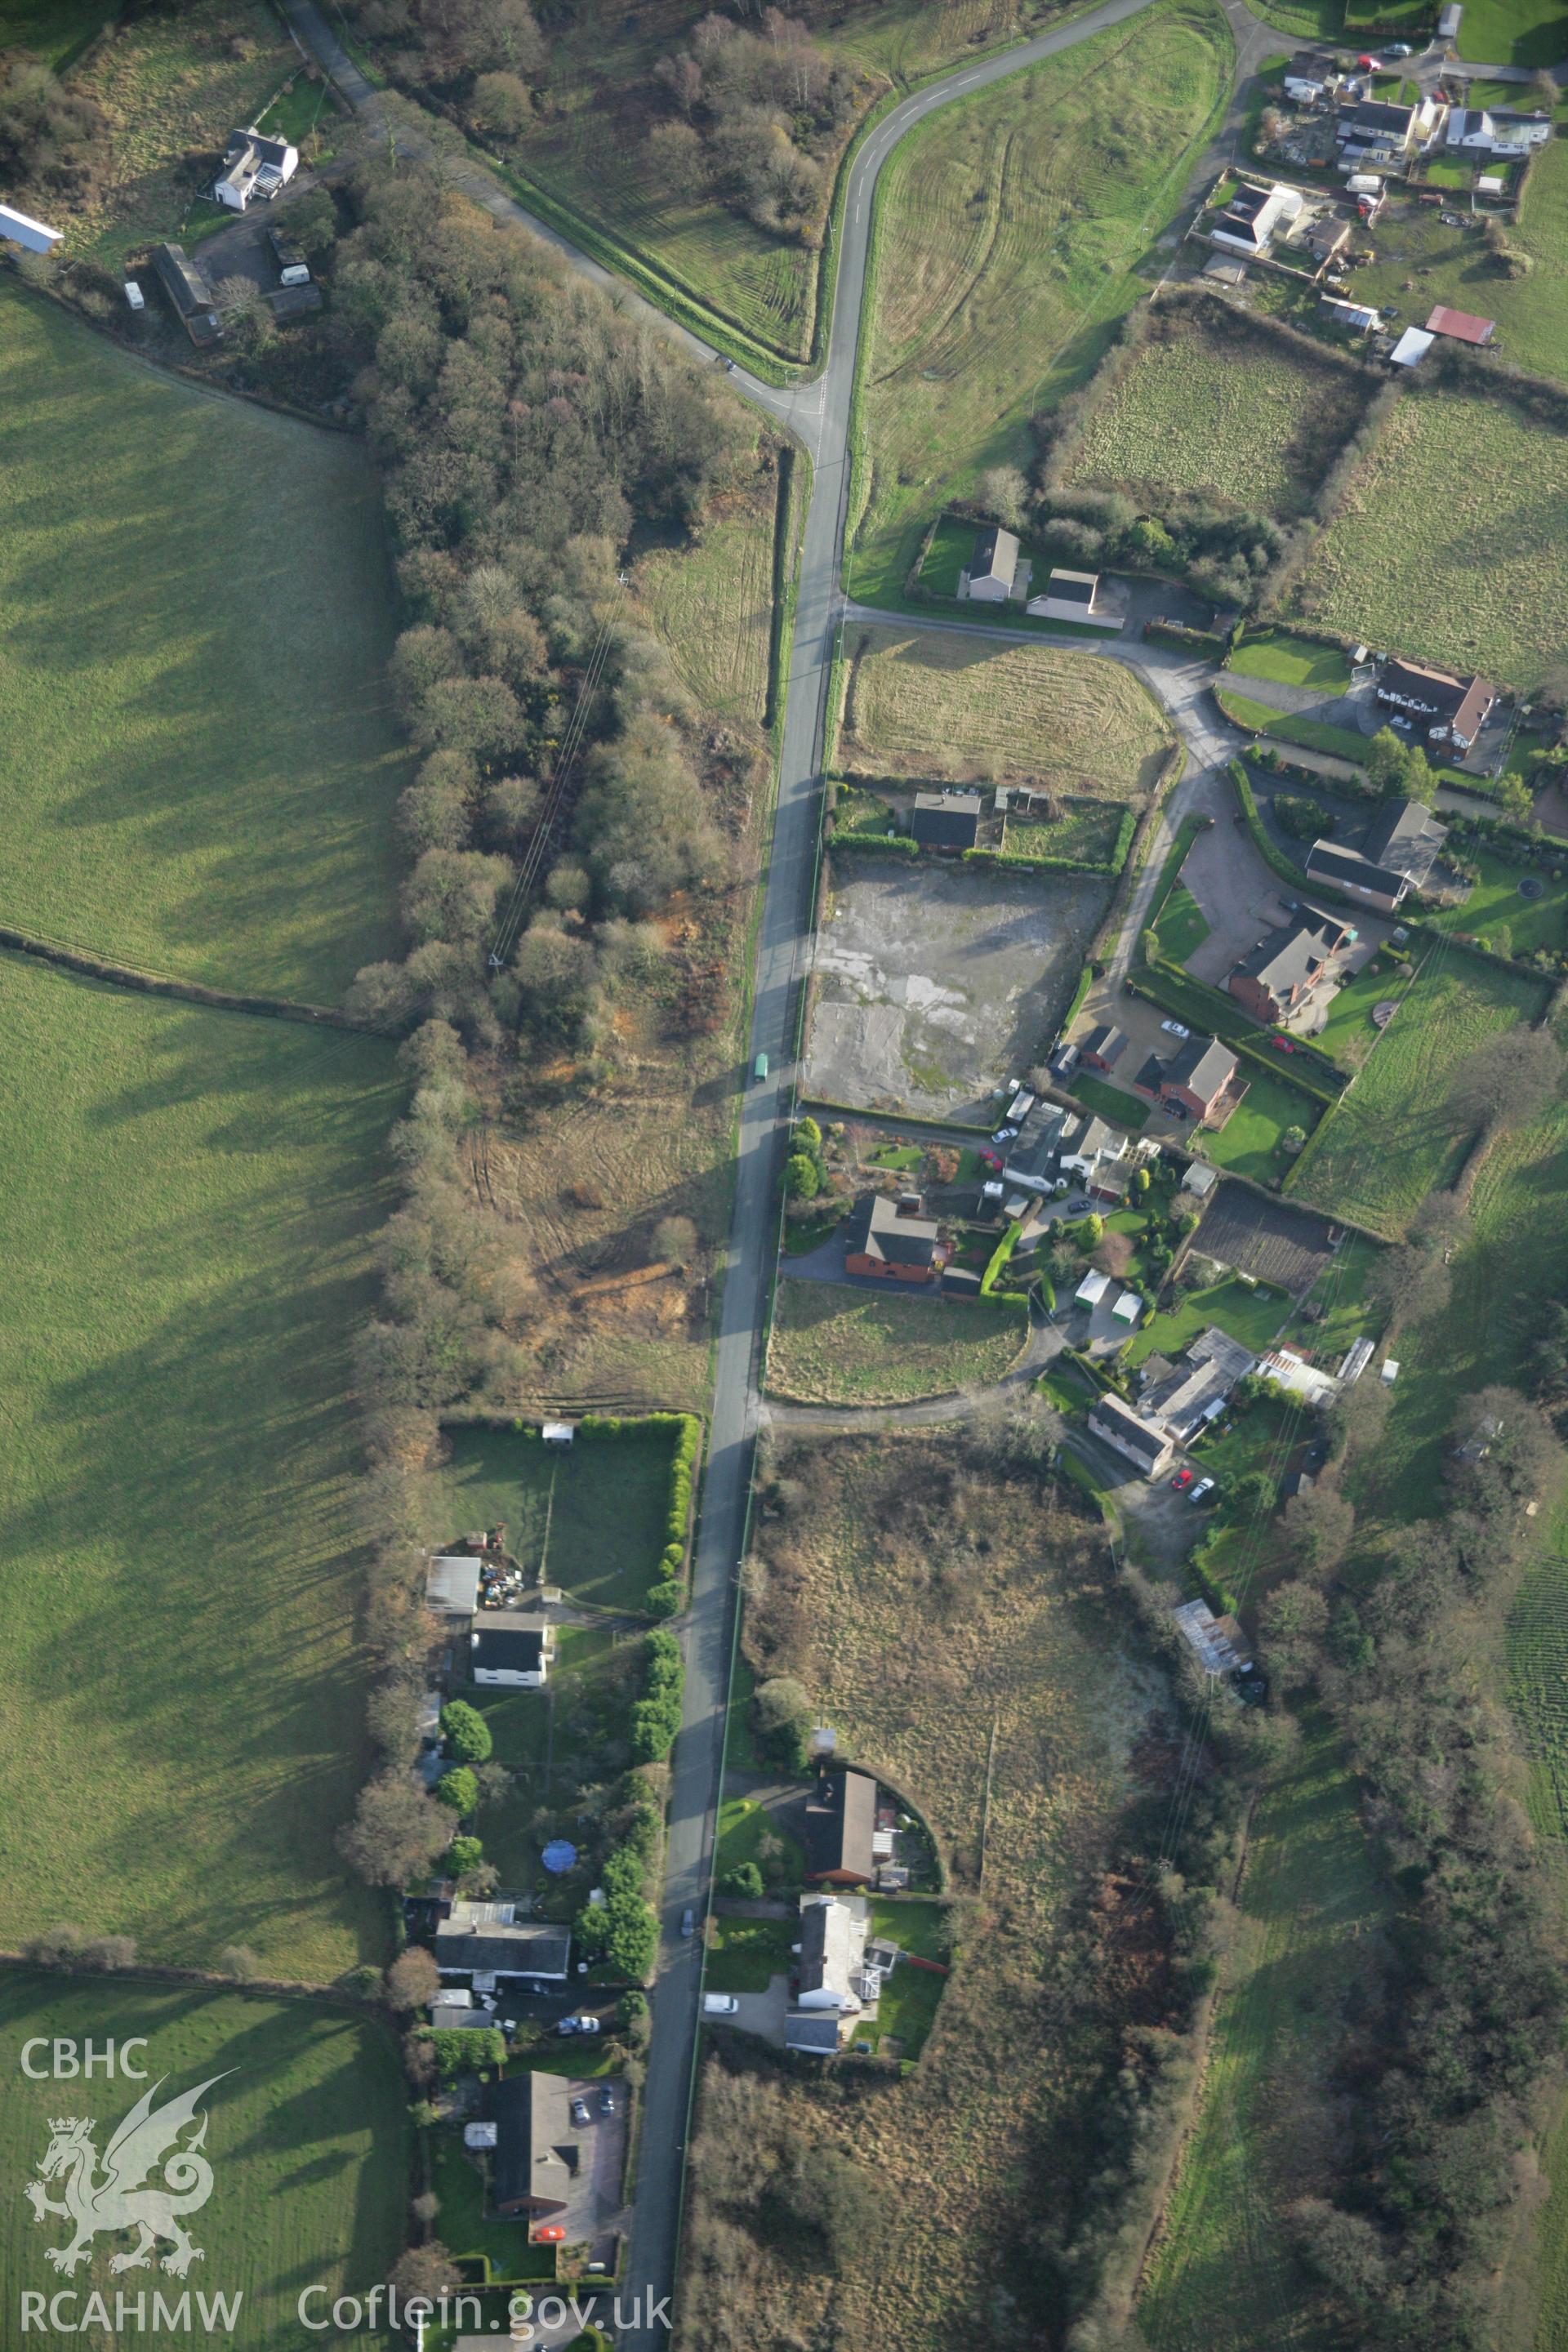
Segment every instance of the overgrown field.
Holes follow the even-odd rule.
[[[986,467],[1028,462],[1027,417],[1083,383],[1101,358],[1110,330],[1159,270],[1154,244],[1180,201],[1199,143],[1228,85],[1232,47],[1221,16],[1203,0],[1169,0],[973,99],[950,104],[900,142],[879,180],[867,336],[861,352],[847,575],[853,593],[875,602],[900,598],[927,522],[948,501],[972,493]]]
[[[580,1428],[569,1448],[544,1444],[536,1430],[459,1428],[449,1433],[450,1455],[442,1482],[450,1498],[449,1541],[472,1529],[506,1526],[505,1547],[530,1574],[564,1589],[573,1600],[611,1609],[638,1610],[658,1573],[665,1543],[676,1433],[669,1427],[629,1427],[611,1433]]]
[[[769,1622],[800,1629],[788,1664],[857,1759],[908,1793],[929,1822],[960,1895],[973,1891],[984,1858],[980,1907],[959,1906],[957,1959],[919,2066],[904,2079],[867,2080],[847,2105],[838,2087],[762,2068],[737,2077],[711,2060],[700,2110],[684,2298],[686,2342],[693,2346],[815,2339],[827,2320],[843,2352],[936,2352],[952,2341],[953,2314],[985,2307],[1001,2284],[1028,2307],[1042,2342],[1059,2333],[1044,2263],[1017,2259],[1031,2220],[1067,2211],[1081,2152],[1081,2099],[1121,2042],[1125,2020],[1160,2015],[1160,1966],[1116,1909],[1128,1890],[1104,1875],[1109,1842],[1141,1801],[1159,1814],[1160,1684],[1127,1656],[1124,1622],[1099,1598],[1105,1555],[1098,1531],[1057,1512],[1032,1475],[1005,1479],[966,1454],[952,1431],[812,1442],[777,1457],[788,1512],[762,1522]],[[777,2216],[778,2174],[756,2170],[774,2136],[847,2159],[875,2183],[876,2228],[841,2234],[840,2267],[801,2259]]]
[[[1471,1137],[1447,1108],[1448,1083],[1456,1065],[1487,1039],[1538,1014],[1545,999],[1542,983],[1444,946],[1428,955],[1352,1087],[1323,1121],[1290,1174],[1289,1190],[1304,1202],[1349,1217],[1390,1239],[1399,1237],[1428,1192],[1451,1181]]]
[[[179,10],[153,10],[129,16],[68,75],[69,85],[100,107],[108,126],[109,163],[100,183],[75,202],[52,195],[46,217],[65,231],[65,251],[90,256],[110,267],[132,249],[229,218],[195,193],[208,184],[234,128],[253,122],[300,62],[300,53],[263,0],[195,0]]]
[[[1263,2342],[1315,2352],[1341,2342],[1323,2308],[1324,2295],[1294,2259],[1281,2217],[1292,2200],[1330,2188],[1341,2122],[1332,2075],[1347,2025],[1376,1992],[1384,1906],[1358,1809],[1354,1782],[1327,1727],[1307,1717],[1300,1752],[1265,1791],[1254,1817],[1234,1948],[1226,1962],[1198,2120],[1186,2146],[1137,2315],[1152,2352],[1255,2352]]]
[[[11,1790],[0,1853],[0,1911],[10,1943],[65,1915],[139,1938],[143,1956],[211,1964],[227,1944],[248,1945],[277,1975],[323,1980],[381,1946],[381,1913],[370,1895],[347,1884],[331,1845],[360,1776],[363,1696],[354,1625],[359,1593],[351,1494],[359,1454],[348,1407],[350,1339],[370,1305],[369,1237],[385,1213],[384,1137],[401,1098],[389,1045],[100,990],[8,958],[0,961],[0,1120],[6,1137],[6,1244],[0,1267],[0,1414],[6,1427],[7,1498],[0,1530],[10,1601],[0,1700]]]
[[[392,808],[406,775],[385,683],[393,611],[378,488],[359,446],[243,404],[199,393],[142,366],[62,313],[13,286],[0,286],[0,824],[5,840],[0,922],[134,964],[215,984],[333,1002],[361,965],[389,950],[399,860]]]
[[[1319,625],[1439,663],[1476,667],[1503,683],[1529,689],[1568,653],[1568,434],[1531,421],[1505,398],[1436,390],[1411,394],[1398,403],[1310,558],[1296,595],[1300,613]]]
[[[1134,497],[1185,490],[1287,519],[1303,513],[1338,450],[1362,422],[1370,389],[1364,375],[1331,361],[1297,355],[1242,314],[1216,302],[1195,315],[1185,309],[1156,314],[1148,338],[1122,378],[1093,414],[1064,471],[1067,481],[1127,489]]]
[[[296,2305],[301,2288],[320,2283],[327,2294],[308,2307],[323,2314],[340,2294],[363,2294],[385,2277],[403,2245],[412,2152],[406,2087],[393,2036],[379,2023],[346,2011],[258,1995],[59,1977],[14,1969],[0,1977],[0,2053],[8,2084],[0,2139],[7,2178],[16,2184],[0,2236],[9,2288],[4,2345],[38,2340],[18,2331],[16,2297],[74,2289],[79,2315],[90,2293],[146,2298],[148,2327],[106,2336],[87,2322],[80,2342],[136,2342],[161,2348],[221,2339],[239,2352],[288,2352],[301,2337]],[[218,2076],[201,2105],[208,2119],[203,2150],[216,2176],[210,2199],[185,2224],[203,2257],[181,2281],[153,2266],[112,2276],[110,2257],[131,2245],[130,2236],[100,2232],[88,2267],[66,2280],[47,2263],[46,2250],[67,2243],[71,2224],[51,2214],[40,2228],[21,2193],[50,2140],[51,2118],[66,2112],[93,2116],[99,2159],[126,2113],[163,2076],[155,2107]],[[92,2081],[33,2080],[20,2069],[22,2044],[38,2035],[103,2045],[146,2036],[146,2084],[98,2074]],[[184,2293],[240,2298],[237,2326],[177,2333],[152,2326],[153,2294],[174,2305]],[[353,2331],[332,2340],[369,2348],[374,2335]],[[63,2186],[58,2179],[46,2192],[58,2201]]]
[[[847,634],[846,697],[839,748],[840,764],[870,772],[961,780],[1004,775],[1118,800],[1139,800],[1152,792],[1173,738],[1151,696],[1123,665],[1089,655],[1029,646],[1011,646],[909,627],[872,626]]]
[[[778,1284],[765,1385],[773,1395],[801,1402],[855,1404],[889,1403],[949,1394],[963,1388],[994,1383],[1016,1360],[1028,1334],[1024,1307],[1020,1299],[952,1299],[873,1292],[785,1276]]]
[[[667,642],[682,677],[704,709],[752,730],[761,730],[764,713],[773,600],[773,557],[777,480],[771,449],[750,483],[716,499],[696,545],[652,551],[641,559],[635,572],[636,592],[658,635]]]

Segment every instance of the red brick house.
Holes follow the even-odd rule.
[[[925,1217],[920,1195],[904,1195],[896,1200],[868,1192],[858,1199],[844,1226],[846,1271],[851,1275],[911,1284],[929,1284],[935,1281],[949,1254],[941,1242],[938,1222]]]
[[[1330,970],[1337,954],[1356,937],[1353,929],[1338,918],[1313,907],[1302,907],[1294,922],[1271,932],[1235,965],[1227,980],[1228,992],[1260,1023],[1279,1024],[1310,995],[1312,990]]]
[[[1212,1116],[1232,1082],[1237,1066],[1237,1056],[1212,1036],[1194,1035],[1185,1042],[1162,1068],[1158,1088],[1159,1100],[1167,1108],[1174,1105],[1200,1122]]]

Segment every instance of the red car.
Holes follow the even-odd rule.
[[[1295,1042],[1280,1036],[1276,1036],[1270,1040],[1272,1046],[1277,1050],[1289,1054],[1297,1051],[1297,1045]]]
[[[557,2224],[549,2224],[539,2228],[533,2232],[534,2242],[553,2243],[563,2242],[565,2235],[563,2227]]]
[[[1191,1468],[1183,1468],[1173,1476],[1170,1482],[1171,1486],[1177,1491],[1184,1491],[1192,1484],[1194,1474]]]
[[[1000,1171],[1004,1164],[999,1155],[992,1151],[981,1151],[978,1156],[981,1164],[988,1170],[994,1171]]]
[[[1381,60],[1368,54],[1361,54],[1357,59],[1358,70],[1373,72],[1382,70]]]

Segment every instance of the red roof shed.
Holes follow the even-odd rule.
[[[1490,342],[1495,331],[1495,321],[1439,305],[1434,308],[1426,323],[1427,331],[1447,336],[1474,345],[1485,345]]]

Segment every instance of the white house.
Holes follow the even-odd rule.
[[[228,208],[243,212],[252,201],[272,201],[293,176],[300,161],[296,148],[287,142],[268,138],[253,127],[232,132],[222,167],[212,187],[213,200]]]
[[[990,526],[978,534],[971,563],[968,592],[971,601],[1006,602],[1013,593],[1021,544],[1016,535],[996,526]]]
[[[1551,140],[1552,126],[1549,113],[1526,114],[1506,110],[1455,109],[1449,112],[1446,132],[1447,147],[1467,154],[1521,159]]]
[[[830,2011],[850,2020],[877,2000],[880,1980],[878,1971],[868,1972],[865,1957],[869,1926],[869,1907],[864,1897],[826,1895],[802,1897],[797,2008],[804,2011]]]
[[[9,205],[0,204],[0,239],[14,245],[27,252],[47,255],[60,240],[63,233],[47,226]]]
[[[1275,231],[1293,224],[1302,210],[1304,198],[1299,191],[1276,183],[1267,189],[1255,184],[1244,184],[1238,187],[1209,232],[1211,243],[1254,257],[1266,254]]]
[[[1031,615],[1067,621],[1119,632],[1122,616],[1108,613],[1096,605],[1100,575],[1058,568],[1052,570],[1044,593],[1028,600],[1025,610]]]
[[[546,1618],[537,1613],[507,1611],[479,1613],[470,1635],[470,1672],[476,1684],[519,1688],[542,1687],[547,1681],[550,1661],[554,1652],[554,1629]]]

